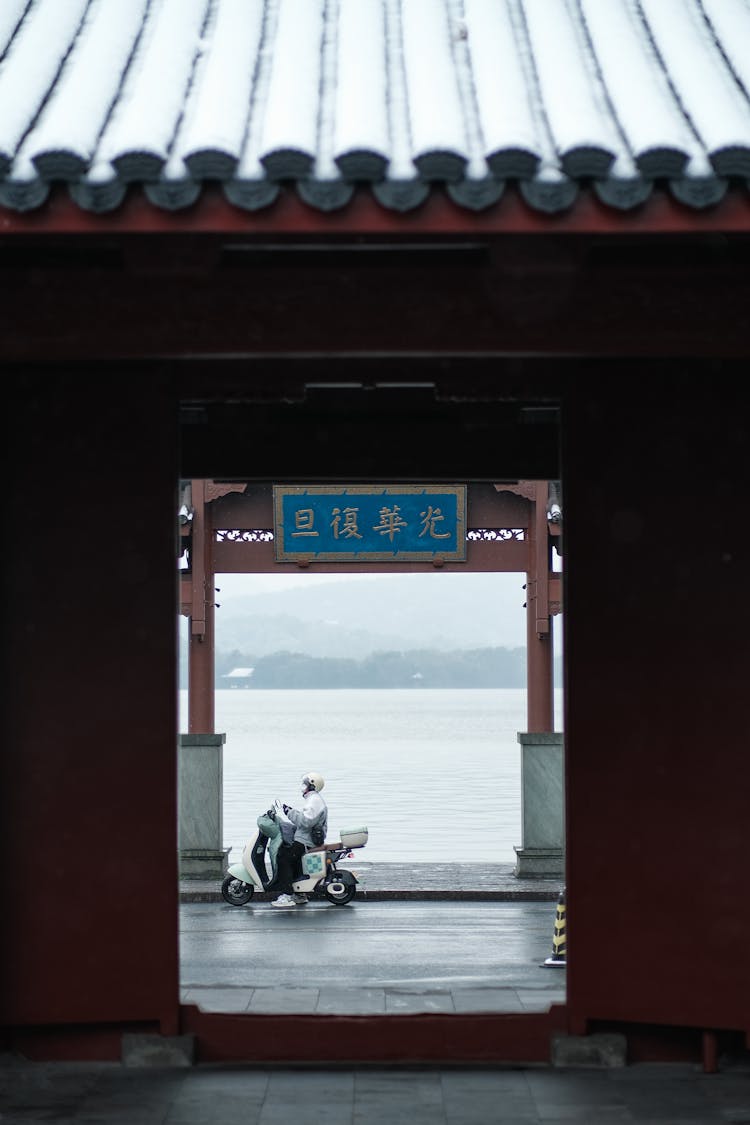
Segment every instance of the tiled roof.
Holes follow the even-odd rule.
[[[359,185],[387,208],[409,211],[440,184],[461,207],[479,211],[494,204],[512,183],[539,212],[564,211],[583,192],[593,192],[609,207],[627,210],[644,203],[656,186],[696,209],[719,202],[730,184],[747,192],[750,181],[750,0],[2,0],[0,7],[0,205],[23,212],[41,207],[55,182],[64,182],[78,207],[98,213],[116,209],[128,190],[142,190],[157,208],[176,210],[194,203],[206,182],[217,182],[231,204],[250,211],[266,207],[290,184],[308,204],[325,211],[344,206]]]

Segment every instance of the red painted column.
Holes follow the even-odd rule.
[[[192,480],[192,491],[194,512],[192,534],[192,615],[190,621],[189,654],[188,727],[189,733],[215,733],[214,678],[215,654],[215,615],[212,541],[213,537],[211,509],[205,498],[205,480]]]
[[[554,732],[553,649],[552,619],[549,610],[549,594],[550,552],[547,523],[547,481],[538,481],[536,485],[532,516],[529,526],[529,569],[527,576],[527,727],[529,733]]]

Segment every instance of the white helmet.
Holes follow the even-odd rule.
[[[313,771],[308,771],[303,776],[301,780],[303,795],[312,790],[317,792],[321,792],[325,784],[324,778],[318,773]]]

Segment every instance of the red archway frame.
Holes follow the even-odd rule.
[[[562,610],[561,574],[550,566],[552,541],[560,536],[561,524],[548,518],[549,481],[521,481],[510,484],[469,484],[468,489],[468,534],[466,562],[440,562],[440,571],[519,573],[526,574],[527,650],[527,730],[534,733],[554,730],[552,618]],[[273,526],[273,505],[270,485],[193,480],[191,484],[192,520],[181,527],[183,551],[189,549],[191,568],[182,572],[180,586],[180,612],[190,619],[188,712],[190,733],[214,733],[215,575],[222,573],[289,573],[298,570],[297,565],[276,563],[271,533]],[[364,563],[314,563],[315,573],[360,573],[389,571],[416,573],[434,572],[435,564],[428,562]]]

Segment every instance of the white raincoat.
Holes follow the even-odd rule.
[[[286,815],[295,827],[294,840],[301,843],[307,848],[314,847],[311,831],[314,826],[319,825],[323,829],[324,837],[327,831],[327,818],[328,812],[326,802],[318,792],[311,789],[304,798],[302,809],[289,808]]]

